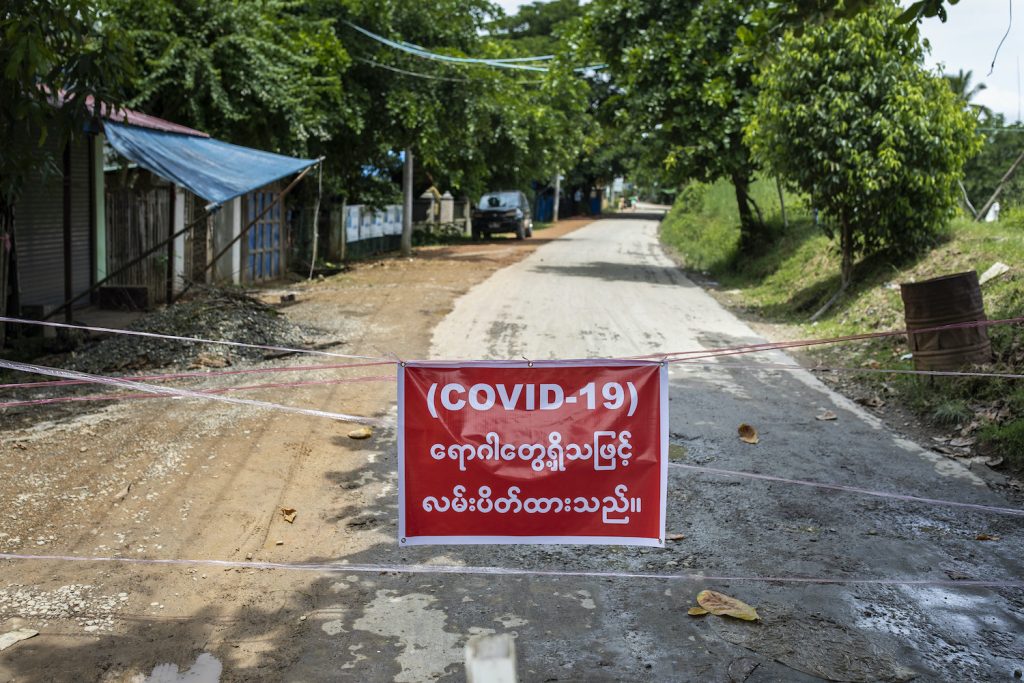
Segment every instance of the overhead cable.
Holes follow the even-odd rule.
[[[521,61],[531,61],[536,58],[518,58],[486,59],[466,57],[458,57],[432,52],[402,41],[396,41],[386,38],[354,24],[346,21],[347,25],[367,37],[387,46],[422,58],[455,63],[476,64],[501,68],[539,72],[548,72],[547,68],[517,63]]]

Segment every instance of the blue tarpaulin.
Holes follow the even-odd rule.
[[[108,141],[117,152],[142,167],[185,188],[214,205],[220,205],[234,198],[300,171],[317,163],[317,159],[302,159],[265,152],[208,138],[172,133],[106,121],[104,127]]]

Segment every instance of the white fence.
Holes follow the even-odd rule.
[[[390,205],[374,210],[361,205],[351,205],[346,207],[344,219],[344,227],[347,243],[353,243],[368,239],[402,235],[402,224],[403,208],[399,205]]]

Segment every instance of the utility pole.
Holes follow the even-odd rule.
[[[561,176],[559,172],[556,172],[554,183],[554,190],[553,213],[552,222],[557,222],[559,217],[560,182]]]
[[[406,148],[404,154],[403,179],[403,215],[401,245],[401,253],[407,257],[412,255],[412,224],[413,202],[413,153],[411,148]]]

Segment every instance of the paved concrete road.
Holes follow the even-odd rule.
[[[665,579],[381,572],[326,576],[305,588],[318,619],[303,637],[282,645],[288,680],[463,681],[463,644],[473,634],[514,633],[522,681],[615,681],[1010,680],[1024,665],[1024,590],[944,585],[870,583],[875,580],[1021,579],[1022,518],[670,469],[667,530],[687,536],[663,549],[586,546],[444,546],[397,549],[393,534],[396,515],[394,444],[380,434],[368,444],[367,463],[336,482],[344,488],[380,491],[365,502],[337,512],[352,534],[374,534],[379,541],[346,558],[350,563],[429,564],[527,569],[678,574],[689,578]],[[435,331],[432,358],[550,358],[651,353],[753,341],[755,335],[685,278],[660,251],[653,220],[602,220],[543,247],[468,292]],[[724,365],[715,368],[674,368],[671,375],[671,456],[678,462],[987,504],[1009,505],[966,469],[890,434],[873,418],[802,373]],[[703,587],[727,592],[756,606],[764,620],[754,624],[685,614]],[[719,577],[817,577],[862,583],[788,583]],[[735,433],[740,421],[757,425],[762,439],[756,447],[739,442]],[[777,362],[783,355],[741,359],[742,365]],[[823,407],[838,413],[834,423],[814,420]],[[999,542],[975,541],[979,532],[998,535]]]
[[[479,627],[516,632],[523,680],[804,680],[816,677],[847,680],[1007,680],[1024,667],[1024,590],[895,583],[791,584],[738,580],[676,581],[465,578],[454,581],[434,582],[431,599],[408,597],[415,619],[447,618],[447,631],[467,633]],[[532,548],[448,548],[444,559],[471,564],[519,567],[674,572],[737,577],[816,577],[841,580],[993,580],[1022,578],[1022,518],[671,469],[667,529],[687,537],[663,550],[556,547]],[[654,221],[611,219],[597,222],[543,248],[470,291],[435,331],[432,358],[553,358],[626,355],[705,348],[756,341],[756,335],[687,279],[660,250]],[[791,361],[778,352],[739,358],[710,367],[672,369],[670,434],[677,462],[1010,507],[967,468],[887,432],[876,419],[806,374],[749,366]],[[706,586],[726,591],[759,607],[764,623],[753,625],[685,615],[697,592]],[[735,432],[741,421],[756,425],[762,440],[756,447],[739,442]],[[423,550],[406,552],[408,561],[437,560]],[[814,419],[823,408],[839,414],[833,423]],[[997,542],[976,541],[977,533],[998,535]]]

